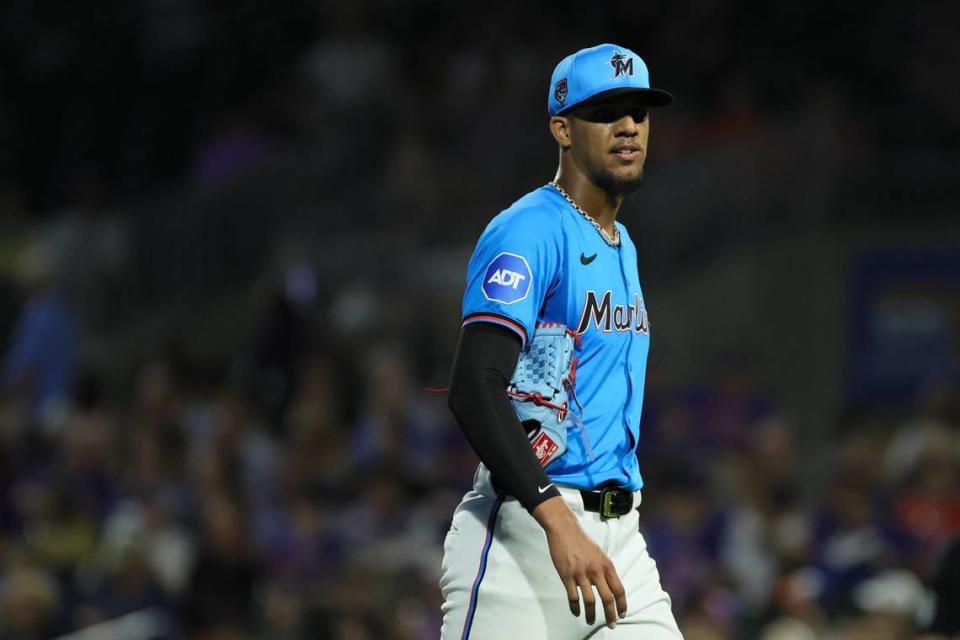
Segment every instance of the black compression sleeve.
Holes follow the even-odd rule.
[[[498,487],[516,498],[529,512],[548,498],[560,495],[554,485],[540,492],[551,483],[533,452],[523,427],[518,420],[505,390],[516,366],[521,346],[520,338],[507,328],[484,322],[475,322],[463,328],[454,364],[449,393],[449,405],[468,441],[495,478]]]

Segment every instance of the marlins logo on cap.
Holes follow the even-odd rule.
[[[610,63],[614,70],[614,74],[613,77],[616,78],[622,75],[633,75],[633,59],[618,52],[617,52],[610,58]]]
[[[627,48],[611,44],[602,44],[597,46],[581,50],[563,59],[556,67],[552,75],[548,97],[548,114],[556,115],[586,101],[619,94],[632,94],[647,107],[665,106],[673,100],[670,92],[650,87],[648,68],[642,58]]]

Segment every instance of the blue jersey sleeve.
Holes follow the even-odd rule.
[[[532,334],[545,298],[559,280],[562,250],[562,231],[558,213],[545,207],[505,211],[492,220],[481,236],[468,265],[466,290],[463,301],[463,325],[475,322],[491,322],[503,325],[519,335],[524,345]]]

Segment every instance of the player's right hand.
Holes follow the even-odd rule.
[[[625,590],[611,561],[599,546],[587,536],[561,497],[557,496],[543,502],[534,509],[533,514],[546,532],[551,557],[560,578],[565,588],[571,612],[575,616],[579,616],[581,611],[580,601],[582,596],[586,624],[593,625],[596,619],[596,599],[594,593],[594,587],[601,598],[608,627],[613,628],[618,620],[626,615],[627,609]]]

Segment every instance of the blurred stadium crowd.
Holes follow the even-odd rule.
[[[934,1],[913,6],[809,3],[793,11],[758,2],[612,3],[603,16],[584,19],[573,2],[548,11],[520,2],[501,12],[429,2],[327,4],[139,0],[92,13],[81,2],[14,0],[0,7],[0,332],[4,349],[0,401],[0,640],[79,638],[418,640],[438,637],[440,547],[455,504],[470,485],[476,462],[440,397],[422,389],[444,384],[457,334],[463,253],[492,214],[523,191],[548,179],[555,158],[543,130],[542,103],[549,70],[565,53],[600,40],[642,43],[658,81],[678,93],[678,105],[655,131],[652,162],[663,187],[644,206],[690,215],[633,221],[659,241],[638,243],[650,273],[693,272],[718,250],[718,233],[736,246],[835,222],[891,216],[890,202],[908,196],[918,219],[956,213],[957,185],[941,162],[960,141],[960,86],[942,82],[957,7]],[[960,633],[955,609],[960,525],[960,408],[956,377],[939,377],[883,410],[859,399],[809,436],[788,410],[801,399],[776,396],[750,358],[734,358],[679,385],[650,373],[639,454],[646,481],[641,523],[688,640],[908,639],[925,632]],[[726,152],[734,140],[767,161],[756,181],[737,180]],[[913,189],[912,176],[922,174],[934,188]]]
[[[246,384],[220,384],[168,352],[143,360],[123,397],[109,397],[95,374],[79,372],[70,355],[78,346],[62,328],[75,321],[53,294],[36,293],[27,301],[8,353],[3,422],[2,598],[4,638],[42,638],[118,618],[136,630],[123,637],[274,638],[436,638],[439,627],[438,572],[440,547],[453,506],[470,482],[475,461],[441,401],[420,389],[403,344],[373,339],[356,362],[348,336],[319,338],[299,310],[280,297],[264,319],[262,332],[243,354],[251,369]],[[643,464],[650,489],[643,505],[643,527],[688,638],[907,638],[930,603],[921,582],[933,580],[934,555],[960,528],[956,398],[933,397],[909,419],[889,427],[867,421],[846,425],[843,438],[803,457],[795,442],[794,429],[748,373],[740,372],[713,383],[667,393],[653,388],[645,411]],[[43,353],[50,331],[61,337],[56,353]]]

